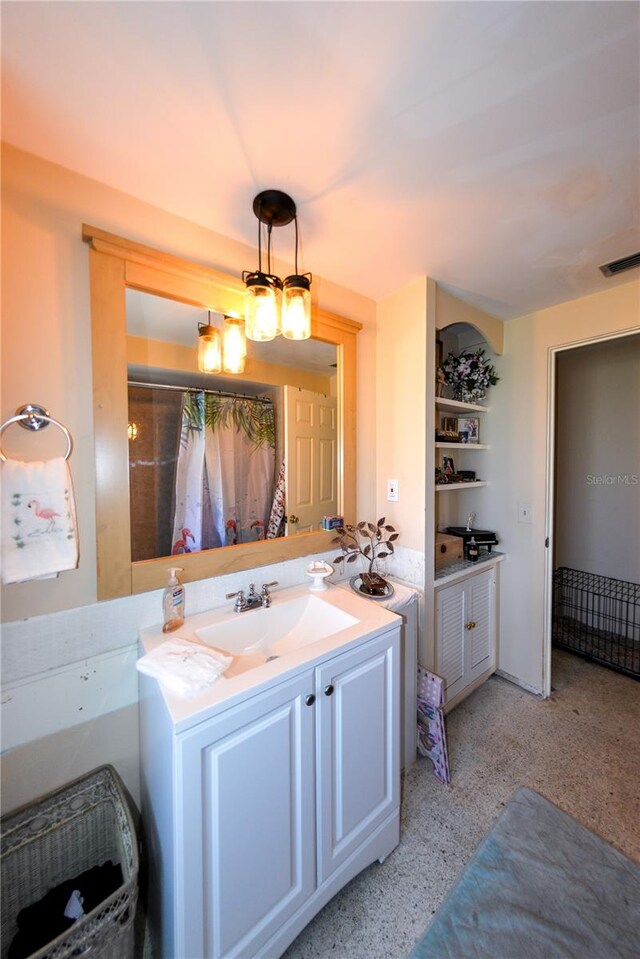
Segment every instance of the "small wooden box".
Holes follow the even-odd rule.
[[[448,534],[436,532],[435,541],[435,566],[436,570],[462,559],[464,555],[464,542],[462,538]]]

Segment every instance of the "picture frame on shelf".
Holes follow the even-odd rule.
[[[446,432],[458,432],[458,422],[457,418],[453,417],[442,417],[441,422],[441,429]]]
[[[442,472],[445,477],[452,477],[455,473],[455,466],[452,457],[448,456],[443,456],[443,463]]]
[[[465,417],[457,419],[457,429],[460,435],[462,443],[475,444],[479,444],[479,425],[480,421],[478,417]]]

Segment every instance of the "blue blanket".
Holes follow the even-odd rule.
[[[408,959],[637,959],[640,955],[640,867],[532,790],[521,788],[514,794],[490,834],[486,837],[422,938],[412,951]]]

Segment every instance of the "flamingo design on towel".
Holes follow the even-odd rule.
[[[48,533],[53,531],[55,527],[55,518],[60,516],[61,514],[49,507],[41,508],[39,501],[35,499],[32,499],[28,502],[27,507],[34,510],[35,516],[47,522],[47,526],[44,532]]]
[[[0,501],[2,572],[2,583],[16,583],[51,576],[77,568],[79,552],[75,505],[71,475],[66,461],[62,456],[45,461],[24,462],[8,460],[2,464],[2,487]]]

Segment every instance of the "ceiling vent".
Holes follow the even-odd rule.
[[[638,252],[601,266],[600,269],[605,276],[614,276],[625,271],[635,268],[640,267],[640,252]]]

